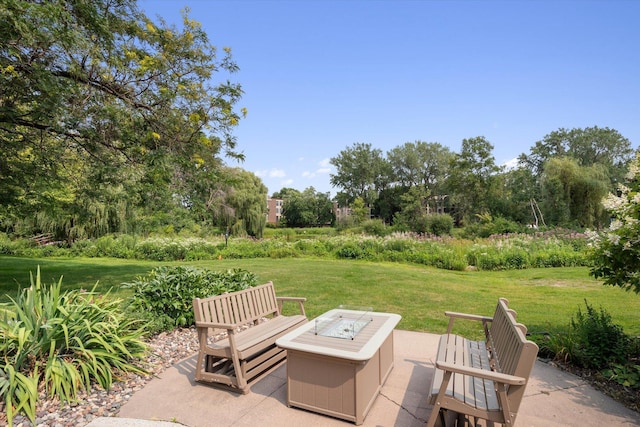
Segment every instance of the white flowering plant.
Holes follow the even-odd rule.
[[[599,233],[591,233],[591,252],[593,263],[590,273],[596,278],[603,279],[606,285],[619,286],[627,290],[633,290],[636,294],[640,293],[640,155],[639,153],[629,168],[626,185],[620,185],[617,194],[609,194],[603,201],[604,206],[611,214],[612,219],[609,228]]]

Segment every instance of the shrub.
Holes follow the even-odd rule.
[[[629,339],[624,333],[621,326],[614,324],[610,315],[602,308],[598,311],[588,304],[585,299],[586,313],[579,309],[575,318],[572,318],[571,326],[577,336],[578,346],[572,358],[576,364],[587,368],[602,369],[614,363],[621,363],[626,361],[629,350]]]
[[[416,240],[414,239],[405,237],[400,234],[395,234],[385,239],[385,246],[387,250],[398,252],[409,252],[415,249]]]
[[[566,332],[547,335],[540,343],[540,355],[589,369],[602,370],[605,376],[622,378],[626,378],[627,372],[631,378],[634,374],[632,366],[627,363],[638,353],[638,348],[634,348],[634,343],[623,331],[621,326],[614,324],[610,315],[602,308],[595,310],[585,299],[586,311],[584,312],[579,308],[577,314],[572,319]]]
[[[517,223],[501,217],[492,218],[490,215],[488,216],[483,215],[479,217],[481,221],[469,224],[464,228],[463,233],[464,237],[469,238],[474,238],[478,237],[485,238],[495,235],[518,233],[524,231],[524,227]]]
[[[338,248],[335,253],[338,258],[354,259],[362,259],[366,257],[366,251],[360,246],[353,242],[346,242]]]
[[[35,279],[31,275],[31,286],[20,292],[16,299],[2,305],[4,313],[0,323],[0,329],[3,338],[0,342],[0,393],[3,397],[10,426],[15,414],[22,412],[35,424],[35,410],[39,387],[43,387],[50,396],[55,396],[62,401],[75,401],[79,389],[89,389],[94,381],[107,391],[110,387],[115,373],[144,372],[135,362],[137,358],[142,357],[146,349],[138,322],[127,316],[120,309],[121,300],[77,290],[61,293],[61,280],[47,288],[42,287],[39,268]]]
[[[318,239],[303,239],[296,241],[293,245],[296,251],[300,251],[302,255],[323,256],[327,256],[328,252],[327,248],[323,241]]]
[[[187,266],[165,267],[154,268],[146,277],[139,277],[133,282],[128,283],[123,286],[133,290],[132,300],[130,305],[131,309],[140,313],[144,313],[154,320],[150,327],[155,332],[172,328],[176,326],[189,326],[194,324],[192,300],[197,297],[201,298],[244,289],[257,284],[257,276],[245,270],[236,269],[225,272],[219,272]]]
[[[374,236],[383,237],[389,233],[389,229],[382,220],[371,219],[365,221],[360,225],[364,233]]]
[[[161,261],[184,260],[187,252],[187,248],[179,242],[172,239],[149,239],[136,246],[136,254],[139,259],[148,259],[157,261]]]
[[[446,214],[432,214],[427,216],[428,224],[428,231],[434,235],[439,236],[450,235],[452,231],[454,223],[453,219],[450,215]]]
[[[0,254],[7,255],[9,255],[13,253],[13,244],[11,240],[6,234],[7,233],[0,233]]]

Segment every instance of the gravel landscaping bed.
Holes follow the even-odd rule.
[[[96,385],[87,393],[79,394],[77,402],[60,404],[59,400],[50,398],[42,392],[37,407],[35,426],[68,427],[84,426],[97,417],[116,417],[120,409],[136,391],[142,389],[147,382],[160,373],[177,362],[198,352],[198,342],[195,328],[183,328],[166,333],[162,333],[149,340],[150,354],[144,367],[150,375],[141,376],[132,374],[118,382],[114,382],[110,390],[106,391]],[[33,427],[32,423],[22,415],[17,415],[12,422],[15,427]],[[7,425],[6,413],[4,405],[0,403],[0,425]]]

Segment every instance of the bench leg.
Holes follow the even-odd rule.
[[[434,422],[433,427],[473,427],[473,424],[467,424],[467,419],[464,414],[460,414],[454,411],[446,409],[441,409],[436,411],[435,406],[427,424],[427,426],[432,426],[432,417],[434,418]]]
[[[199,351],[196,368],[195,378],[196,382],[202,380],[202,373],[206,368],[205,369],[206,363],[206,355],[201,351]]]
[[[442,424],[444,422],[443,421],[440,417],[441,413],[439,405],[434,405],[431,413],[427,423],[427,427],[437,427],[436,422],[440,419]]]
[[[441,409],[434,407],[430,417],[427,423],[427,426],[432,427],[453,427],[460,426],[462,425],[456,422],[459,416],[456,412],[445,409]]]

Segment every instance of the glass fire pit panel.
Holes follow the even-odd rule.
[[[340,312],[331,316],[318,317],[315,321],[315,334],[327,337],[343,339],[349,339],[353,340],[361,330],[373,320],[371,315],[372,307],[356,308],[356,309],[341,305],[339,309],[348,310],[350,311]]]

